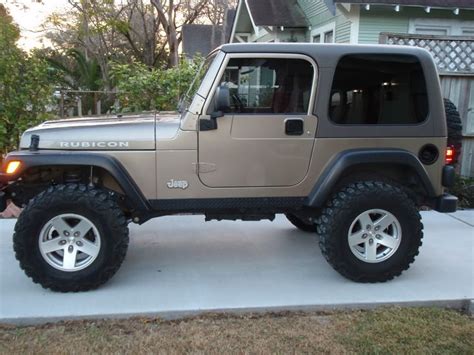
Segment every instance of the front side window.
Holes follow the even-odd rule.
[[[358,55],[347,55],[340,60],[337,66],[332,86],[329,110],[329,115],[332,121],[338,124],[414,124],[423,122],[428,114],[428,99],[425,79],[422,67],[419,61],[416,57],[408,55],[362,54]]]
[[[250,114],[266,113],[271,114],[307,114],[309,105],[314,69],[311,63],[302,59],[276,58],[234,58],[229,61],[221,80],[220,85],[224,85],[229,88],[231,99],[231,112],[237,114],[241,113]]]

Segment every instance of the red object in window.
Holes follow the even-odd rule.
[[[450,164],[453,163],[455,154],[455,150],[454,147],[450,146],[451,147],[447,147],[446,152],[445,158],[445,162],[446,164]]]

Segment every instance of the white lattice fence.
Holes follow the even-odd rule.
[[[449,36],[451,37],[408,34],[382,33],[380,36],[380,43],[391,45],[406,45],[420,47],[424,48],[431,52],[438,67],[439,73],[450,73],[469,74],[474,75],[474,37],[464,36]]]

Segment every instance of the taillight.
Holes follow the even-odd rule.
[[[445,164],[452,164],[454,161],[455,154],[455,150],[454,147],[450,146],[451,147],[447,147],[446,151],[445,160]]]

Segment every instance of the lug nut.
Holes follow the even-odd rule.
[[[66,243],[66,241],[64,240],[60,240],[58,244],[61,245],[65,245]]]
[[[79,237],[80,236],[80,232],[78,231],[77,231],[73,234],[75,238],[76,237]]]
[[[369,225],[367,225],[366,229],[369,230],[371,229],[371,226]]]
[[[84,245],[83,244],[81,241],[77,241],[76,244],[76,245],[80,247]]]
[[[363,239],[367,238],[368,234],[365,234],[365,232],[362,236]]]
[[[378,231],[380,228],[380,226],[376,226],[375,229],[375,231]]]
[[[369,244],[373,244],[374,240],[372,238],[370,239],[369,240]]]
[[[67,231],[64,231],[63,234],[67,237],[71,234]]]
[[[71,253],[73,252],[74,248],[71,244],[68,248],[68,252]]]
[[[376,237],[378,239],[382,239],[382,236],[379,234],[377,234]]]

